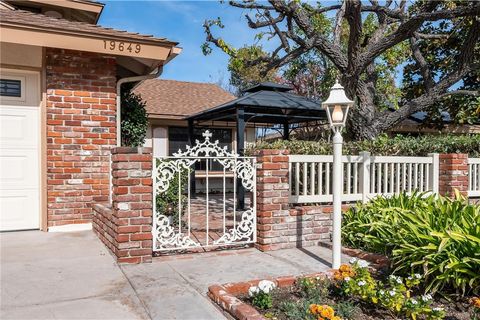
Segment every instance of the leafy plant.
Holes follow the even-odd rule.
[[[316,278],[302,278],[296,281],[296,286],[298,289],[301,296],[307,298],[312,301],[320,301],[324,299],[328,296],[330,283],[327,279],[318,277]]]
[[[169,217],[172,217],[171,225],[178,225],[180,217],[179,213],[180,209],[180,201],[182,208],[186,208],[187,200],[187,196],[183,194],[186,187],[189,172],[188,170],[181,173],[180,177],[176,173],[170,181],[169,188],[165,191],[156,195],[156,212]],[[157,159],[156,162],[163,161],[169,161]]]
[[[351,265],[343,264],[335,273],[334,279],[338,282],[342,293],[347,296],[354,297],[369,303],[380,306],[388,310],[393,314],[397,316],[406,316],[411,319],[416,320],[419,316],[425,319],[443,319],[445,315],[443,308],[432,308],[432,296],[428,294],[420,297],[412,297],[412,289],[420,283],[421,276],[417,274],[409,276],[406,281],[402,277],[391,275],[385,282],[375,280],[368,269],[368,265],[365,261],[352,258]]]
[[[263,310],[268,309],[272,307],[272,296],[269,294],[262,291],[260,291],[252,297],[252,304],[256,307]]]
[[[126,91],[122,94],[121,109],[121,137],[123,146],[137,147],[143,145],[145,141],[147,128],[148,128],[148,120],[145,108],[146,105],[139,95],[134,94],[130,91]]]
[[[469,205],[467,201],[459,195],[454,199],[416,193],[409,195],[403,193],[388,198],[384,197],[378,197],[366,204],[359,204],[344,215],[343,237],[345,245],[377,253],[385,254],[390,257],[396,274],[405,275],[416,273],[420,274],[424,280],[424,290],[435,292],[441,290],[448,292],[454,291],[459,294],[477,293],[480,287],[480,205]]]
[[[252,305],[258,308],[263,310],[270,309],[273,304],[272,291],[275,289],[276,285],[272,282],[268,280],[263,280],[258,283],[258,286],[254,286],[250,287],[248,291],[251,298]]]
[[[346,141],[343,147],[343,153],[351,155],[355,155],[363,151],[367,151],[373,154],[379,155],[426,156],[430,153],[466,153],[473,157],[480,157],[480,135],[475,135],[423,135],[419,137],[404,136],[398,135],[394,137],[390,137],[386,135],[382,135],[375,139],[359,141]],[[255,150],[264,149],[288,149],[291,154],[304,154],[308,155],[329,154],[333,152],[331,142],[325,140],[315,141],[293,140],[277,140],[272,142],[260,142],[249,146],[247,154],[253,154]]]

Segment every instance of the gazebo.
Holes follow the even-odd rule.
[[[234,100],[193,115],[187,118],[188,122],[188,130],[189,142],[191,146],[194,144],[194,128],[202,125],[202,122],[220,121],[225,122],[236,122],[236,151],[240,156],[244,156],[245,134],[246,123],[258,124],[265,126],[270,124],[275,125],[280,124],[283,128],[283,139],[288,140],[291,126],[295,124],[322,120],[327,122],[327,115],[320,102],[292,93],[293,88],[283,85],[270,82],[264,82],[246,89],[243,96]],[[240,181],[237,178],[238,202],[239,207],[243,209],[244,203],[244,191]],[[194,172],[192,172],[191,188],[195,192]]]
[[[189,141],[193,145],[193,134],[195,126],[201,126],[202,122],[211,121],[230,121],[236,123],[236,138],[237,152],[240,156],[244,155],[245,129],[247,123],[260,124],[264,126],[270,124],[279,124],[283,126],[283,139],[289,139],[289,134],[291,125],[305,122],[309,122],[323,120],[327,120],[326,112],[321,108],[321,103],[290,92],[292,88],[287,86],[270,82],[264,82],[246,89],[243,96],[234,100],[193,115],[187,118],[189,129]]]

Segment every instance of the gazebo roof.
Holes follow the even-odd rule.
[[[320,102],[309,99],[290,92],[292,88],[287,86],[269,82],[265,82],[254,86],[245,90],[245,95],[232,101],[223,104],[203,111],[193,115],[186,119],[199,122],[204,121],[235,121],[237,116],[238,109],[242,109],[244,113],[244,121],[252,123],[270,123],[274,124],[295,123],[327,119],[326,113],[322,108]]]

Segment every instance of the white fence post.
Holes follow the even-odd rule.
[[[437,194],[438,196],[439,190],[439,154],[435,153],[429,153],[428,156],[432,157],[432,164],[430,167],[429,177],[430,177],[429,182],[433,194]]]
[[[360,166],[359,175],[359,184],[360,190],[359,190],[362,195],[362,202],[365,203],[368,201],[370,192],[370,174],[371,156],[370,152],[360,152],[360,157],[362,157],[361,168]]]

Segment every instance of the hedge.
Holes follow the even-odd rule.
[[[472,157],[480,157],[480,134],[472,134],[470,135],[425,135],[418,137],[404,136],[398,135],[394,137],[390,137],[383,135],[374,140],[356,141],[349,141],[344,143],[343,149],[343,153],[349,155],[355,155],[362,151],[368,151],[374,155],[425,156],[429,153],[465,153]],[[288,141],[280,140],[270,142],[260,142],[250,146],[247,150],[247,154],[253,154],[255,150],[264,149],[286,149],[290,151],[290,154],[303,154],[307,155],[322,154],[332,154],[332,143],[324,140],[318,141],[312,141],[292,140]]]

